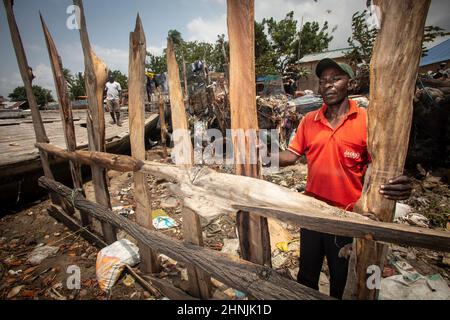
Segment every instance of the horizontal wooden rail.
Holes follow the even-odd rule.
[[[63,198],[71,200],[77,209],[88,212],[101,221],[109,223],[118,228],[122,229],[137,240],[149,247],[178,261],[190,264],[202,270],[230,287],[237,289],[257,299],[265,299],[269,300],[276,299],[312,300],[331,299],[331,298],[317,291],[299,284],[282,276],[272,269],[245,261],[236,257],[205,248],[180,242],[160,233],[146,229],[100,205],[86,200],[80,193],[46,177],[42,177],[38,180],[40,186],[59,195]]]
[[[450,252],[450,232],[443,232],[425,228],[419,228],[401,224],[372,221],[361,221],[352,219],[333,216],[323,214],[319,215],[315,214],[307,215],[291,212],[276,208],[251,206],[245,205],[232,205],[237,210],[248,210],[266,217],[277,219],[282,221],[299,225],[307,229],[338,235],[362,238],[370,240],[387,242],[425,248],[438,251]]]
[[[69,152],[48,144],[36,144],[37,147],[53,155],[87,164],[94,162],[109,169],[120,171],[142,171],[160,177],[176,181],[177,185],[169,185],[170,189],[183,198],[184,205],[202,216],[209,217],[214,214],[232,213],[238,210],[250,211],[265,216],[297,224],[315,231],[387,242],[411,246],[421,247],[450,253],[450,232],[440,231],[398,224],[373,221],[361,215],[343,210],[330,206],[325,203],[266,181],[234,175],[218,173],[208,168],[187,170],[175,166],[147,161],[138,161],[130,157],[96,152],[81,151]]]

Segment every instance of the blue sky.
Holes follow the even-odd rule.
[[[156,54],[161,53],[166,43],[167,32],[171,29],[178,29],[186,40],[215,41],[218,34],[226,33],[226,0],[167,0],[163,1],[145,0],[84,0],[84,5],[88,29],[91,43],[98,56],[104,60],[109,67],[127,73],[128,61],[129,34],[134,28],[135,19],[138,12],[141,16],[146,34],[148,50]],[[36,77],[33,83],[54,90],[53,80],[39,18],[40,10],[53,36],[64,65],[73,72],[83,71],[83,60],[78,31],[68,29],[65,24],[69,16],[66,12],[68,6],[72,5],[72,0],[15,0],[14,11],[29,63],[33,69]],[[346,41],[351,31],[351,16],[354,12],[365,9],[366,0],[270,0],[255,0],[255,14],[258,21],[266,17],[283,18],[287,12],[294,10],[296,18],[300,21],[303,15],[305,22],[315,20],[320,22],[329,21],[330,28],[337,26],[330,49],[342,48],[348,46]],[[22,84],[11,42],[3,4],[0,5],[0,95],[6,96],[17,86]],[[430,10],[427,23],[440,26],[450,30],[450,0],[433,0]]]

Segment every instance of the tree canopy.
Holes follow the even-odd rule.
[[[44,106],[46,103],[55,101],[51,93],[51,90],[49,90],[37,85],[33,85],[32,88],[33,93],[36,99],[38,106]],[[24,86],[19,86],[14,89],[13,92],[8,95],[8,96],[11,100],[12,101],[23,101],[27,100],[26,91]]]

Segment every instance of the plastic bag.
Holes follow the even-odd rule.
[[[140,262],[139,251],[138,247],[127,239],[122,239],[115,242],[107,247],[103,248],[97,255],[96,268],[96,274],[97,280],[101,289],[107,293],[117,281],[124,269],[125,265],[134,266]]]

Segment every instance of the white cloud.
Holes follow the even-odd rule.
[[[16,72],[9,75],[5,75],[5,77],[1,77],[0,80],[0,95],[4,96],[6,99],[8,95],[13,92],[14,88],[18,87],[19,86],[23,86],[23,83],[20,74]]]
[[[216,41],[218,35],[223,34],[227,35],[227,17],[225,13],[219,17],[209,19],[205,19],[201,17],[196,18],[192,20],[187,24],[187,28],[189,33],[187,41],[203,41],[212,43]]]
[[[33,69],[33,73],[35,77],[33,81],[33,85],[37,85],[52,91],[52,95],[56,100],[56,94],[54,86],[54,82],[51,68],[48,65],[40,63]],[[19,72],[16,72],[5,77],[0,78],[0,95],[2,95],[6,98],[16,87],[24,85],[21,77]]]
[[[107,48],[99,46],[94,44],[92,47],[94,51],[101,60],[107,65],[110,70],[120,70],[123,74],[128,74],[129,52],[128,50],[124,50],[115,48]]]
[[[342,48],[348,46],[347,39],[351,34],[351,15],[357,11],[361,11],[365,9],[365,1],[345,0],[340,0],[338,6],[336,1],[322,1],[304,0],[300,1],[296,0],[257,0],[255,3],[255,16],[257,21],[261,21],[263,18],[272,17],[277,20],[283,19],[288,12],[294,11],[294,17],[298,22],[298,30],[300,26],[303,17],[303,23],[315,21],[319,22],[321,27],[326,20],[329,26],[328,32],[330,35],[333,27],[337,26],[336,32],[332,33],[334,38],[330,45],[330,49]]]
[[[44,88],[51,90],[56,100],[54,82],[51,66],[41,63],[36,66],[33,70],[33,74],[35,75],[35,79],[33,81],[33,85],[38,85]]]
[[[159,56],[163,54],[163,50],[166,48],[163,46],[159,47],[151,46],[149,47],[147,47],[147,51],[154,55]]]

